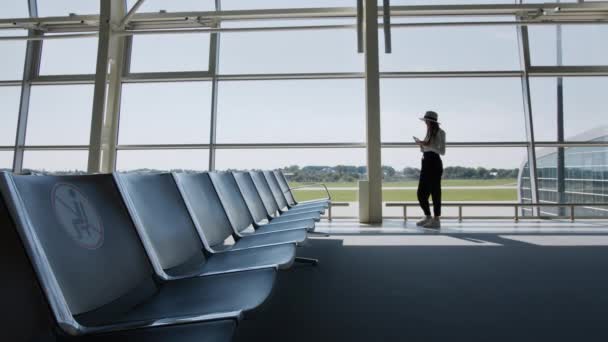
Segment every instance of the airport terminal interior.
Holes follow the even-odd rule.
[[[574,0],[175,0],[1,0],[0,5],[0,263],[3,273],[0,290],[1,341],[134,341],[148,342],[238,341],[607,341],[608,290],[608,1]]]

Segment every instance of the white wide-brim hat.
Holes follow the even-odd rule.
[[[424,117],[419,118],[420,120],[425,121],[429,121],[439,123],[438,119],[438,115],[436,112],[432,111],[427,111],[424,116]]]

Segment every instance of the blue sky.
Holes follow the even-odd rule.
[[[219,143],[326,142],[363,142],[365,137],[364,104],[364,82],[356,80],[255,81],[226,81],[220,83],[217,138]],[[424,125],[416,119],[427,109],[438,111],[449,141],[520,141],[526,139],[519,78],[453,78],[449,79],[385,79],[381,81],[382,141],[387,142],[410,142],[412,135],[424,136]],[[224,33],[221,40],[220,69],[221,74],[336,72],[363,72],[363,57],[356,53],[356,33],[352,30]],[[385,55],[381,46],[380,71],[520,70],[515,27],[496,26],[489,27],[411,28],[393,30],[393,54]],[[123,89],[119,144],[162,144],[209,143],[210,84],[205,82],[126,84]],[[27,144],[88,144],[93,86],[38,86],[33,88]],[[133,72],[205,70],[208,63],[209,36],[204,34],[135,36],[131,68]],[[277,167],[293,164],[365,164],[364,150],[351,149],[325,150],[219,150],[217,156],[218,168],[245,168],[255,160],[260,166]],[[605,110],[608,103],[602,90],[608,88],[608,78],[568,78],[564,81],[566,136],[572,136],[607,122]],[[95,72],[96,38],[48,41],[44,43],[41,74],[74,74]],[[564,27],[564,63],[570,65],[608,65],[608,47],[605,43],[608,30],[606,25]],[[207,167],[207,151],[163,151],[135,152],[121,151],[118,157],[119,168],[133,168],[138,166],[200,168]],[[522,148],[451,148],[445,158],[446,165],[501,167],[518,167],[526,154]],[[555,140],[556,78],[533,78],[532,99],[537,140]],[[0,87],[0,145],[10,145],[14,142],[19,87]],[[27,152],[25,165],[50,169],[86,167],[86,152]],[[534,65],[555,65],[555,27],[530,27],[531,54]],[[352,0],[314,1],[260,1],[224,0],[223,9],[244,9],[285,6],[295,7],[352,6]],[[95,13],[99,2],[85,0],[39,0],[39,11],[42,16]],[[0,69],[0,80],[21,79],[25,43],[21,42],[0,42],[0,51],[5,57]],[[211,1],[171,1],[147,0],[140,11],[210,10]],[[419,152],[414,149],[383,149],[383,163],[394,167],[419,166]],[[25,0],[0,3],[0,16],[25,16]],[[0,152],[0,167],[10,164],[11,154]],[[392,5],[424,3],[420,1],[393,1]],[[503,1],[473,1],[477,3],[507,3]],[[433,3],[463,3],[453,0]],[[290,24],[281,20],[273,25]],[[337,22],[316,20],[320,24]]]

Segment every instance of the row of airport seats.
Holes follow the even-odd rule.
[[[0,242],[3,289],[1,293],[3,341],[230,341],[240,320],[262,306],[271,294],[278,272],[291,267],[294,262],[316,264],[317,260],[296,257],[296,246],[302,244],[330,203],[326,198],[301,204],[295,201],[283,174],[279,171],[250,172],[170,173],[124,173],[69,176],[0,174]]]

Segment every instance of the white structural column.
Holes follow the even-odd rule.
[[[527,149],[531,194],[531,199],[533,203],[538,203],[538,185],[536,152],[535,150],[536,146],[534,137],[533,118],[530,89],[529,71],[530,67],[530,57],[528,33],[528,26],[522,25],[517,28],[518,34],[519,51],[521,67],[524,71],[521,78],[522,82],[522,95],[525,118],[526,134],[528,144]]]
[[[20,102],[14,155],[13,162],[13,172],[17,173],[21,173],[23,169],[24,150],[28,118],[31,89],[31,81],[38,73],[43,41],[29,40],[26,47],[25,62],[21,90]],[[37,17],[38,15],[36,0],[29,0],[28,3],[30,17]],[[39,36],[42,34],[39,31],[29,30],[28,36]]]
[[[125,15],[125,2],[100,0],[100,22],[97,61],[90,138],[88,169],[88,173],[105,173],[114,171],[116,158],[116,148],[121,90],[121,79],[124,63],[125,37],[113,34],[113,29],[119,26]]]
[[[367,170],[369,185],[367,193],[368,198],[360,201],[368,206],[366,211],[368,215],[366,223],[382,223],[382,182],[381,149],[380,110],[379,58],[378,36],[378,11],[377,0],[364,0],[363,38],[365,69],[366,120],[366,142]]]

